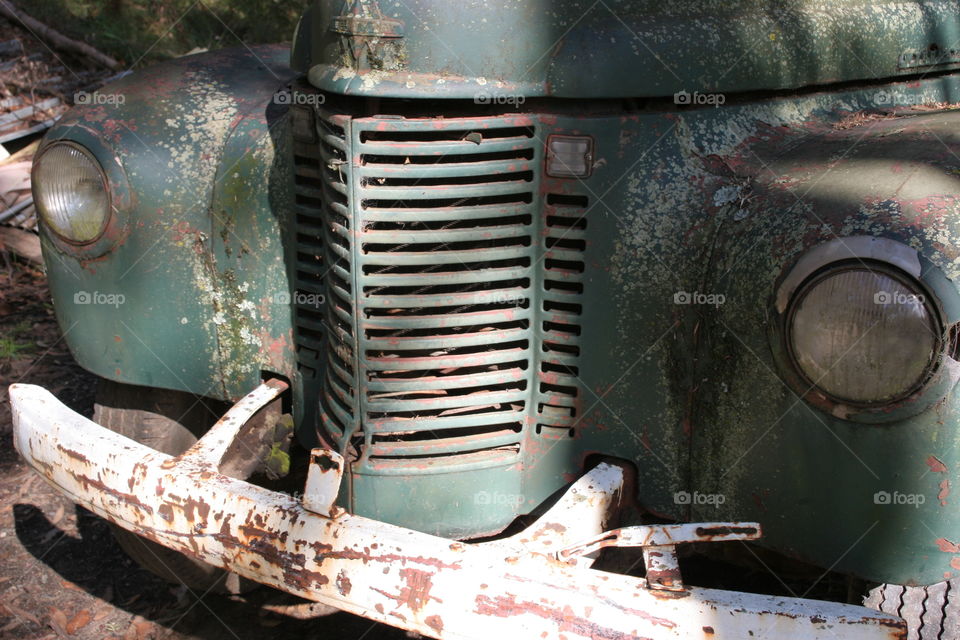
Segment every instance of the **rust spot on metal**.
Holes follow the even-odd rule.
[[[60,447],[61,451],[71,458],[85,464],[89,464],[89,459],[81,453],[74,451],[64,447]]]
[[[415,613],[420,611],[431,600],[443,602],[439,599],[430,595],[433,585],[433,574],[418,569],[408,568],[400,571],[400,576],[407,582],[398,595],[393,595],[376,588],[374,590],[391,599],[396,600],[399,604],[408,606]]]
[[[313,458],[312,463],[319,467],[321,471],[326,472],[340,469],[339,464],[331,457],[327,455],[318,455]]]
[[[173,522],[174,517],[172,508],[169,504],[165,503],[159,507],[158,512],[160,516],[164,521],[169,522]]]
[[[491,598],[481,594],[476,598],[477,614],[505,618],[527,615],[532,615],[552,621],[561,633],[569,633],[598,640],[635,640],[641,637],[620,632],[584,618],[576,616],[571,608],[567,606],[560,610],[536,602],[517,602],[514,595]],[[652,621],[662,621],[663,625],[672,628],[676,625],[670,621],[643,614]]]
[[[341,570],[336,579],[336,583],[339,593],[344,596],[348,596],[352,588],[351,582],[344,570]]]
[[[104,494],[112,496],[119,501],[131,506],[135,507],[147,513],[152,514],[152,508],[138,499],[136,495],[118,492],[113,490],[98,479],[94,479],[84,475],[76,474],[76,479],[83,485],[86,491],[90,487],[94,487]]]
[[[441,618],[437,615],[428,616],[424,622],[438,634],[442,633],[443,629],[443,622]]]
[[[193,522],[195,521],[195,513],[200,516],[200,518],[204,523],[207,519],[210,511],[210,505],[203,502],[188,498],[183,503],[182,508],[188,521]]]
[[[388,564],[399,564],[404,567],[408,563],[443,569],[460,569],[462,565],[458,562],[454,563],[446,563],[436,558],[430,558],[422,556],[405,556],[401,554],[390,554],[372,555],[369,550],[359,551],[352,549],[344,549],[334,550],[331,544],[315,543],[310,546],[317,552],[316,563],[321,563],[326,559],[360,560],[365,564],[372,562],[380,562]]]

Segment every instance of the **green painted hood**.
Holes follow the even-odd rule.
[[[789,89],[840,82],[880,79],[956,68],[960,59],[960,4],[955,0],[914,1],[708,0],[665,3],[659,0],[404,0],[317,0],[305,14],[297,31],[292,64],[324,92],[385,97],[446,97],[497,101],[511,96],[583,98],[662,97],[681,92],[735,92]]]

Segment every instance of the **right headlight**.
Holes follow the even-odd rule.
[[[827,269],[807,280],[799,289],[791,302],[787,324],[787,345],[795,365],[809,384],[835,400],[854,405],[873,406],[888,404],[904,399],[919,389],[929,377],[938,360],[941,331],[939,317],[917,281],[896,269],[883,267],[871,268],[862,262]]]
[[[71,243],[84,244],[94,242],[103,232],[109,219],[111,206],[109,189],[102,168],[92,154],[81,146],[71,142],[57,142],[46,148],[35,161],[32,176],[32,183],[35,205],[45,225],[57,235]]]

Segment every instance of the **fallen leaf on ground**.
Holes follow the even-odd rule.
[[[91,618],[88,610],[82,610],[66,623],[66,630],[68,634],[72,635],[84,627],[90,622]]]
[[[57,633],[62,635],[66,632],[67,620],[66,614],[61,610],[55,607],[51,607],[49,611],[49,624]]]

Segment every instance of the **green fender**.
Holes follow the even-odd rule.
[[[188,391],[220,399],[236,399],[258,383],[263,369],[296,379],[290,308],[278,295],[288,290],[280,212],[291,184],[286,156],[286,108],[272,97],[295,76],[287,64],[289,49],[280,45],[188,56],[149,68],[102,89],[100,104],[74,108],[47,134],[43,146],[65,139],[86,146],[99,160],[112,185],[114,212],[105,234],[90,246],[72,247],[44,230],[41,236],[56,313],[65,333],[65,340],[80,365],[99,376],[126,383]],[[85,304],[87,300],[111,300],[113,304]]]

